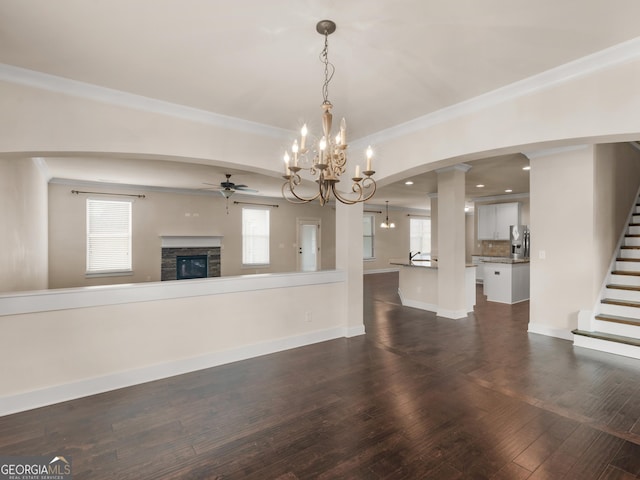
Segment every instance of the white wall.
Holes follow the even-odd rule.
[[[3,226],[0,230],[0,292],[45,289],[48,284],[47,188],[47,181],[33,160],[0,160],[0,217]]]
[[[593,265],[594,239],[594,163],[592,146],[579,149],[532,159],[530,176],[532,249],[531,253],[530,302],[530,319],[529,330],[570,339],[570,330],[577,325],[578,309],[592,306],[596,289]]]
[[[362,326],[354,318],[348,319],[344,307],[345,285],[343,272],[327,272],[222,278],[63,290],[5,296],[0,295],[0,317],[3,346],[0,350],[0,364],[5,366],[0,384],[0,415],[178,374],[284,349],[339,337],[362,334]],[[317,302],[318,298],[331,298],[332,302]]]
[[[259,273],[290,272],[296,271],[298,251],[296,243],[296,218],[318,218],[321,222],[321,250],[322,269],[335,269],[335,210],[329,206],[321,207],[316,204],[302,205],[293,205],[283,200],[262,197],[232,196],[229,201],[229,214],[226,213],[225,198],[219,194],[203,195],[157,191],[141,188],[124,188],[116,186],[95,186],[88,187],[75,184],[51,184],[49,188],[49,249],[50,255],[49,282],[50,288],[61,288],[96,285],[160,281],[161,235],[184,235],[223,236],[221,258],[223,276]],[[85,278],[86,262],[86,198],[91,195],[74,195],[71,190],[137,194],[145,194],[145,199],[133,198],[133,276]],[[235,205],[233,201],[248,201],[279,206],[270,210],[271,227],[270,266],[257,268],[242,268],[241,222],[243,205]],[[117,198],[96,195],[92,198]]]
[[[597,261],[595,274],[597,279],[603,279],[609,271],[609,267],[621,234],[626,224],[631,205],[634,204],[640,182],[640,152],[630,145],[626,144],[605,144],[595,146],[595,153],[595,230],[594,235]]]
[[[530,331],[571,339],[571,330],[577,327],[578,310],[591,310],[596,302],[619,238],[640,182],[640,155],[624,146],[585,147],[567,149],[531,159],[531,223],[532,239],[531,270]]]

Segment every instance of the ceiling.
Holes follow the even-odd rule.
[[[337,117],[347,117],[350,139],[356,139],[414,119],[640,36],[640,3],[636,0],[449,0],[404,0],[372,2],[365,0],[115,0],[89,3],[85,0],[0,0],[0,63],[10,65],[295,131],[302,122],[319,118],[323,69],[318,57],[324,39],[314,30],[317,21],[328,17],[337,23],[337,31],[329,37],[329,59],[337,69],[328,91]],[[43,159],[52,176],[77,180],[201,189],[203,182],[219,183],[227,172],[235,174],[233,180],[259,189],[262,195],[279,195],[280,180],[208,165],[176,165],[166,160],[100,156]],[[510,187],[515,194],[528,191],[526,160],[521,154],[475,161],[467,175],[469,197],[498,195]],[[427,194],[435,192],[435,174],[428,173],[412,178],[415,184],[409,187],[402,181],[380,188],[375,203],[422,206]],[[279,162],[280,153],[274,152],[274,162]]]

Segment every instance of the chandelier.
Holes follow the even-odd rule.
[[[387,199],[386,204],[386,214],[385,221],[380,224],[380,227],[384,229],[395,228],[395,223],[391,222],[390,224],[389,220],[388,207],[389,202]]]
[[[353,204],[366,201],[374,196],[376,189],[376,182],[372,177],[375,172],[372,168],[372,160],[373,152],[370,146],[366,149],[366,167],[361,171],[359,163],[355,166],[350,193],[340,193],[335,186],[346,171],[347,161],[346,123],[344,117],[340,123],[339,130],[335,138],[331,135],[332,121],[332,105],[328,99],[328,87],[336,69],[328,60],[328,36],[336,30],[336,24],[330,20],[321,20],[316,27],[316,31],[325,36],[324,47],[320,55],[320,60],[324,65],[323,102],[321,106],[323,134],[319,140],[311,146],[311,151],[307,146],[308,129],[305,123],[300,131],[300,144],[296,138],[291,148],[291,156],[287,150],[284,155],[285,171],[282,196],[291,203],[307,203],[318,199],[322,206],[333,197],[344,204]],[[303,196],[297,189],[302,181],[301,174],[305,170],[318,185],[318,192],[310,197]]]

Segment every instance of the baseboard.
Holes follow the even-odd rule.
[[[457,320],[458,319],[462,319],[467,317],[468,313],[463,310],[454,311],[450,310],[442,309],[438,309],[436,312],[436,316],[440,317]]]
[[[174,376],[286,350],[344,337],[351,337],[364,334],[364,325],[352,327],[338,327],[241,347],[234,349],[142,368],[78,381],[0,398],[0,416],[16,413],[71,400]]]
[[[640,347],[612,342],[580,335],[574,335],[574,346],[603,352],[632,358],[636,359],[640,359]]]
[[[365,329],[364,325],[357,325],[359,326],[347,327],[346,332],[344,336],[348,338],[359,336],[365,334]]]
[[[552,337],[561,338],[561,339],[573,341],[573,335],[570,330],[560,329],[551,328],[545,325],[533,323],[530,322],[528,325],[528,333],[534,333]]]
[[[438,309],[437,305],[413,300],[405,299],[401,298],[401,302],[403,306],[429,311],[435,313]]]
[[[365,270],[362,272],[366,275],[369,274],[390,273],[395,272],[399,272],[399,268],[387,268],[383,269],[377,269]]]

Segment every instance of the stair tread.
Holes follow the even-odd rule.
[[[640,234],[626,234],[625,237],[628,238],[640,238]]]
[[[626,246],[621,246],[621,249],[640,249],[640,246],[628,246],[624,245]]]
[[[609,298],[603,298],[602,300],[601,298],[601,303],[616,305],[622,306],[626,306],[631,307],[640,308],[640,302],[633,301],[629,300],[621,300]]]
[[[607,283],[606,288],[611,289],[625,290],[632,291],[636,291],[640,292],[640,286],[629,285],[619,284],[608,284]]]
[[[610,334],[602,332],[593,332],[580,330],[576,329],[571,332],[576,335],[580,335],[597,339],[635,346],[640,347],[640,339]]]
[[[640,258],[627,258],[619,257],[615,259],[617,260],[615,261],[622,262],[640,262]]]
[[[640,271],[627,271],[619,270],[615,270],[611,272],[614,275],[621,275],[636,276],[640,276]]]
[[[634,319],[634,318],[618,316],[605,314],[598,314],[594,317],[599,320],[630,325],[636,326],[640,326],[640,319]]]
[[[640,292],[640,285],[623,285],[619,283],[609,283],[606,287],[615,290],[630,290],[634,292]]]

